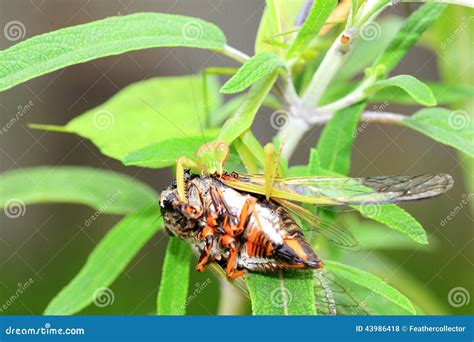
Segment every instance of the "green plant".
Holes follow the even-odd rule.
[[[368,102],[384,102],[433,106],[438,103],[453,104],[473,96],[474,88],[467,85],[449,86],[436,83],[426,84],[409,75],[388,76],[431,24],[443,14],[447,4],[424,4],[405,21],[376,20],[392,1],[353,1],[348,15],[342,18],[329,18],[338,1],[316,1],[302,26],[295,27],[295,18],[305,2],[268,0],[256,40],[256,54],[251,57],[229,46],[223,33],[215,25],[195,18],[155,13],[143,13],[111,18],[34,37],[0,52],[0,90],[5,90],[30,79],[67,66],[129,51],[154,47],[179,46],[213,50],[244,64],[237,69],[209,68],[200,75],[154,78],[128,86],[104,104],[85,113],[63,126],[33,124],[31,128],[73,133],[91,140],[103,154],[129,165],[156,168],[171,167],[180,156],[192,157],[203,140],[219,139],[233,145],[233,152],[227,168],[260,172],[263,149],[250,130],[259,108],[268,106],[276,110],[273,120],[284,120],[275,139],[283,144],[282,157],[288,161],[305,133],[314,126],[326,124],[316,148],[311,151],[308,165],[286,167],[286,175],[348,175],[351,163],[351,149],[360,121],[377,122],[406,126],[469,155],[474,156],[473,127],[469,121],[459,124],[459,113],[441,108],[426,108],[408,117],[393,113],[364,111]],[[0,202],[7,207],[14,200],[26,204],[49,202],[64,202],[86,204],[101,212],[126,215],[97,246],[78,275],[52,301],[44,313],[51,314],[73,314],[90,304],[96,289],[109,286],[143,245],[161,228],[156,192],[145,184],[109,172],[76,167],[42,167],[9,172],[1,176]],[[269,275],[251,274],[247,282],[254,314],[314,314],[318,313],[318,284],[309,270]],[[344,264],[343,252],[319,242],[329,259],[326,267],[339,283],[351,289],[351,300],[371,313],[417,313],[411,301],[381,278]],[[170,239],[156,308],[159,314],[184,314],[191,257],[191,249],[176,239]],[[375,208],[355,207],[363,216],[404,234],[419,244],[427,244],[426,233],[416,219],[395,204]],[[232,74],[231,78],[221,87],[213,74]],[[249,88],[247,92],[223,103],[222,93],[235,94]],[[342,215],[351,225],[366,226],[352,216]],[[319,34],[328,20],[334,23],[326,33]],[[321,212],[328,221],[336,219],[331,212]],[[353,76],[364,72],[362,80],[354,81]],[[375,30],[376,39],[370,37],[371,30]],[[463,1],[444,1],[454,3],[469,4]],[[180,93],[180,101],[175,100],[175,93]]]

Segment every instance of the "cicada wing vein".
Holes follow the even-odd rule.
[[[371,310],[364,304],[364,299],[360,299],[356,294],[352,292],[348,286],[340,281],[335,274],[325,269],[324,269],[314,271],[315,289],[315,300],[317,313],[321,315],[367,315],[371,314]]]
[[[313,227],[315,232],[319,233],[326,239],[333,244],[344,249],[353,250],[359,250],[359,245],[356,239],[348,229],[342,226],[331,223],[321,218],[321,217],[307,209],[299,205],[289,201],[281,199],[273,199],[278,203],[286,208],[287,210],[306,222],[312,227]]]

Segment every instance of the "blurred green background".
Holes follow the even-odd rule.
[[[474,262],[472,206],[461,204],[465,196],[472,192],[467,183],[472,180],[472,164],[453,150],[407,128],[370,124],[357,138],[354,150],[351,176],[414,174],[443,171],[454,176],[455,187],[444,196],[403,206],[419,220],[427,231],[432,244],[428,247],[411,244],[407,247],[373,252],[348,253],[345,258],[351,264],[389,278],[389,282],[412,299],[423,300],[427,314],[473,314],[473,301],[459,307],[450,305],[447,294],[454,288],[463,287],[470,296],[474,290]],[[34,103],[24,116],[0,138],[1,171],[41,165],[84,165],[113,170],[133,176],[160,190],[172,181],[173,176],[170,170],[154,170],[126,167],[117,161],[105,157],[88,141],[72,135],[27,129],[27,123],[65,124],[72,118],[102,103],[128,84],[155,76],[195,74],[208,65],[237,66],[233,62],[212,52],[179,48],[164,48],[139,51],[102,59],[67,68],[25,83],[0,94],[1,126],[6,125],[22,105]],[[27,206],[25,215],[11,220],[2,213],[0,229],[0,310],[22,283],[32,283],[18,298],[1,310],[0,314],[41,314],[54,295],[72,279],[84,263],[89,253],[119,217],[102,215],[90,226],[84,228],[84,221],[94,213],[94,209],[73,205]],[[57,0],[0,0],[1,26],[16,19],[25,25],[25,38],[46,32],[111,16],[146,11],[164,12],[200,17],[220,26],[232,45],[249,54],[253,53],[253,42],[265,1],[199,0],[188,1],[138,0],[61,1]],[[428,32],[423,45],[412,50],[393,74],[411,74],[422,80],[434,81],[443,78],[451,82],[474,83],[472,74],[473,52],[472,45],[473,11],[453,7],[448,11],[439,24]],[[114,304],[104,307],[89,306],[80,314],[150,314],[154,312],[167,236],[162,231],[148,243],[111,287],[114,294]],[[189,314],[217,314],[220,282],[209,271],[203,274],[192,272],[191,287],[210,282],[190,303],[187,310]],[[275,133],[268,123],[270,111],[262,110],[254,125],[254,133],[262,143],[268,142]],[[290,164],[306,164],[309,148],[315,146],[321,129],[315,129],[304,140]],[[406,16],[416,5],[399,5],[385,15]],[[469,24],[444,49],[440,44],[455,32],[464,17]],[[385,110],[410,114],[418,108],[389,105]],[[460,205],[461,209],[446,226],[440,222]],[[4,49],[15,43],[1,35],[0,48]],[[474,109],[472,103],[461,107],[472,114]],[[432,53],[429,47],[437,47],[438,55]],[[247,302],[242,312],[251,312]]]

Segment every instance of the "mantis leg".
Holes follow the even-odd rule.
[[[278,160],[279,158],[275,152],[275,148],[274,145],[269,143],[269,144],[265,145],[264,150],[265,154],[264,175],[264,182],[265,196],[268,202],[269,198],[270,199],[272,191],[274,179],[275,179],[278,173],[278,168],[279,164]]]
[[[181,157],[177,162],[176,169],[176,178],[178,194],[178,198],[180,202],[185,203],[187,202],[187,198],[186,193],[184,179],[184,173],[185,169],[198,169],[198,165],[193,161],[190,159],[185,157]]]

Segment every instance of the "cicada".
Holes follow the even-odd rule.
[[[229,153],[229,146],[221,142],[214,142],[200,147],[195,161],[179,159],[177,169],[177,180],[161,193],[160,204],[166,228],[170,233],[192,244],[200,255],[196,269],[202,273],[211,262],[216,262],[225,270],[228,277],[234,280],[246,271],[265,272],[287,269],[317,269],[323,267],[323,263],[306,239],[300,226],[295,220],[293,214],[310,223],[318,231],[342,245],[350,246],[353,241],[349,232],[324,222],[316,214],[296,203],[304,203],[325,206],[382,204],[416,200],[433,197],[448,191],[453,185],[452,176],[445,174],[429,174],[417,176],[388,176],[359,178],[337,177],[312,177],[278,178],[272,163],[265,165],[265,173],[261,175],[240,175],[225,173],[223,167]],[[195,174],[188,172],[185,168],[208,171]],[[272,149],[264,149],[270,153]]]

